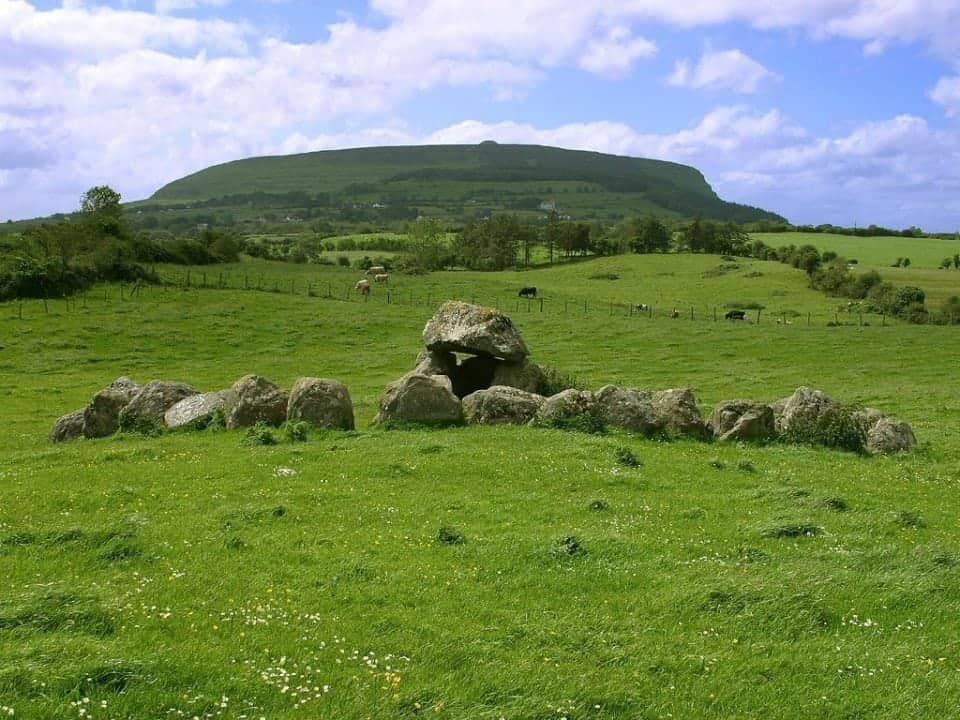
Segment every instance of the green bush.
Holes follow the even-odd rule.
[[[263,422],[259,422],[249,428],[241,442],[243,446],[268,446],[277,444],[277,439],[274,433],[274,428]]]
[[[866,433],[862,424],[855,414],[855,409],[847,407],[833,407],[824,409],[814,419],[795,420],[781,438],[786,442],[839,449],[859,453],[866,452]]]
[[[539,394],[548,397],[568,389],[586,389],[586,384],[577,378],[569,374],[559,370],[551,366],[541,366],[544,374],[544,379],[539,390]]]
[[[309,430],[309,423],[302,421],[287,421],[281,427],[285,440],[289,442],[306,442]]]

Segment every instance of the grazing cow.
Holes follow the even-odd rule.
[[[370,282],[365,279],[361,279],[356,283],[355,288],[362,296],[367,296],[370,292]]]
[[[634,305],[634,311],[637,313],[641,313],[649,311],[649,306],[643,303],[639,303]]]
[[[379,273],[374,276],[375,282],[380,283],[387,283],[389,279],[389,275],[386,273]]]
[[[530,287],[525,287],[521,288],[518,294],[519,297],[536,298],[537,296],[537,288],[532,286]]]
[[[678,309],[674,308],[671,314],[672,319],[673,318],[678,318],[680,317],[680,313]]]
[[[387,269],[383,266],[370,266],[365,272],[366,275],[372,275],[385,274]]]
[[[746,314],[744,310],[729,310],[725,315],[725,319],[730,320],[745,320]]]

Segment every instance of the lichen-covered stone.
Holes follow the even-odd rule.
[[[285,421],[289,396],[276,385],[260,375],[250,374],[238,380],[230,389],[236,394],[236,401],[227,414],[227,428],[232,429],[243,427],[249,427],[261,422],[277,426]]]
[[[379,411],[374,420],[374,424],[379,424],[392,422],[431,425],[459,424],[463,422],[463,413],[461,401],[453,392],[451,380],[444,375],[426,375],[408,374],[397,381],[388,385],[380,404]]]
[[[85,410],[81,409],[62,416],[55,422],[48,435],[49,439],[52,443],[57,443],[76,439],[84,437],[84,418]]]
[[[428,350],[458,352],[499,358],[518,362],[529,354],[524,341],[508,316],[492,308],[456,301],[449,301],[442,305],[424,328],[423,341]]]
[[[762,441],[774,438],[776,434],[773,408],[767,404],[746,400],[732,400],[719,403],[714,410],[707,424],[708,429],[718,440],[725,441],[743,440],[748,441]]]
[[[352,430],[355,426],[353,406],[349,393],[345,385],[338,380],[307,377],[297,379],[290,393],[287,409],[287,419],[291,421],[305,421],[317,427]]]
[[[525,424],[531,421],[546,400],[543,396],[506,386],[492,386],[487,389],[477,391],[463,398],[463,410],[465,419],[468,424]]]
[[[96,393],[84,410],[84,436],[90,438],[96,438],[110,436],[118,430],[120,411],[131,402],[142,386],[125,376],[121,376]]]

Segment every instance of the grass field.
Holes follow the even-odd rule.
[[[854,258],[859,261],[858,270],[877,270],[884,279],[899,286],[910,285],[920,287],[926,292],[929,306],[936,311],[946,298],[960,294],[960,271],[938,269],[942,260],[960,252],[960,241],[930,238],[878,237],[865,238],[828,234],[792,233],[753,233],[752,237],[759,238],[772,247],[779,247],[790,244],[800,245],[810,244],[822,251],[833,251],[846,258]],[[896,260],[908,256],[911,262],[909,267],[891,267]]]
[[[767,306],[831,313],[832,302],[806,288],[802,272],[758,262],[716,276],[717,257],[656,256],[607,259],[512,274],[447,273],[393,278],[391,291],[414,301],[386,303],[383,286],[369,302],[324,297],[321,284],[348,285],[357,273],[333,268],[251,262],[228,270],[234,289],[151,288],[121,301],[119,287],[99,288],[77,303],[0,304],[0,383],[4,396],[0,464],[0,710],[21,718],[670,718],[942,718],[955,713],[960,681],[959,403],[952,379],[960,338],[952,327],[737,324],[710,321],[705,309],[742,295]],[[509,308],[536,360],[573,373],[594,389],[608,382],[650,388],[691,386],[706,412],[722,398],[778,398],[807,383],[845,401],[874,405],[912,422],[922,447],[906,457],[873,458],[798,447],[653,442],[617,433],[596,436],[514,427],[387,431],[368,427],[384,385],[411,367],[424,324],[442,298],[467,294],[514,303],[517,286],[543,287],[546,307]],[[150,438],[129,435],[50,446],[44,435],[56,416],[82,406],[92,393],[119,375],[186,380],[203,390],[223,388],[250,371],[287,386],[304,374],[339,378],[349,385],[359,431],[315,433],[304,443],[243,447],[241,432],[193,432]],[[559,310],[559,304],[619,297],[658,305],[695,304],[706,317],[693,321]],[[267,284],[294,281],[295,293],[235,290],[241,274]],[[629,468],[616,462],[620,447],[631,448],[642,464]],[[618,280],[589,279],[613,271]]]

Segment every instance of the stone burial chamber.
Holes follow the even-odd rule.
[[[424,348],[418,355],[411,371],[387,386],[374,423],[458,424],[465,421],[465,408],[471,417],[482,417],[491,422],[508,420],[495,420],[491,412],[493,404],[514,421],[520,418],[530,419],[529,408],[541,405],[547,382],[546,374],[540,366],[528,360],[529,349],[509,317],[495,309],[456,301],[443,303],[426,325],[422,334]],[[493,395],[465,400],[477,393],[492,391]]]

